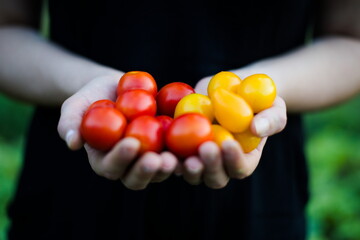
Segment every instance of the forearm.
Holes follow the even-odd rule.
[[[17,27],[4,27],[0,29],[0,89],[6,93],[20,99],[39,104],[54,105],[60,105],[63,101],[74,93],[90,80],[99,76],[108,75],[120,75],[122,73],[69,52],[40,37],[36,31],[29,28]]]
[[[319,39],[313,43],[286,54],[276,57],[257,62],[235,72],[242,77],[255,73],[263,73],[267,74],[273,78],[277,85],[278,93],[286,102],[288,111],[293,112],[302,112],[324,108],[341,102],[357,94],[360,90],[360,42],[354,39],[338,37],[327,38]]]

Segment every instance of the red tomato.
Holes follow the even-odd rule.
[[[155,99],[157,92],[157,85],[152,75],[146,72],[140,71],[132,71],[125,73],[120,79],[117,88],[117,93],[119,97],[123,93],[127,90],[136,89],[142,89],[148,91]]]
[[[126,137],[133,137],[139,140],[141,144],[139,153],[141,154],[148,151],[161,152],[164,146],[163,128],[161,124],[155,117],[149,116],[141,116],[137,118],[130,122],[126,129],[125,134]]]
[[[166,131],[172,122],[173,120],[174,119],[166,115],[160,115],[155,117],[157,118],[155,119],[159,120],[163,127],[164,132]]]
[[[195,90],[189,85],[185,83],[179,82],[174,82],[166,85],[160,89],[158,93],[156,98],[158,110],[158,114],[161,115],[166,115],[172,117],[174,116],[175,109],[178,102],[185,96],[192,93],[195,93]]]
[[[87,110],[88,112],[91,109],[98,107],[106,107],[115,108],[115,102],[112,101],[107,99],[104,99],[96,101],[89,106]]]
[[[80,129],[81,134],[85,141],[91,146],[96,149],[104,151],[110,150],[122,137],[125,130],[127,124],[126,119],[123,114],[114,108],[106,107],[95,107],[97,108],[90,109],[83,117]]]
[[[213,140],[213,134],[211,124],[209,120],[204,115],[197,113],[188,113],[175,118],[165,134],[165,142],[167,147],[176,155],[180,157],[185,158],[190,156],[197,155],[199,146],[206,141]]]
[[[134,90],[129,90],[122,93],[117,99],[116,104],[116,108],[122,112],[129,121],[133,120],[135,118],[140,116],[145,115],[155,116],[156,112],[156,102],[154,97],[148,92],[144,90],[140,89],[136,89]]]

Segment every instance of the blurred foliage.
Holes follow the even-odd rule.
[[[32,111],[32,106],[12,100],[7,98],[3,95],[0,95],[0,122],[1,120],[0,129],[0,138],[7,141],[11,142],[16,141],[23,136],[27,126],[27,117]]]
[[[5,235],[9,222],[8,218],[6,216],[6,209],[7,205],[14,193],[16,186],[17,177],[20,169],[24,143],[24,140],[30,117],[33,111],[33,107],[29,105],[10,99],[0,94],[0,240],[6,239]]]
[[[308,206],[309,232],[309,240],[315,240],[336,239],[347,240],[360,239],[360,111],[360,96],[350,101],[345,104],[320,112],[309,114],[305,116],[305,123],[307,136],[306,153],[308,158],[310,174],[310,183],[311,199]]]

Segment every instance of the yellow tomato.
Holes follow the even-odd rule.
[[[232,134],[227,130],[223,127],[217,124],[213,124],[212,127],[213,134],[214,138],[214,142],[216,142],[218,146],[222,147],[222,142],[226,140],[233,140],[234,138]]]
[[[180,100],[176,106],[175,110],[174,117],[175,118],[186,113],[200,113],[206,116],[209,120],[211,123],[214,119],[214,116],[213,109],[211,101],[209,97],[205,95],[197,93],[195,93],[187,95]]]
[[[229,91],[222,88],[217,88],[214,92],[212,98],[212,102],[213,106],[214,114],[218,123],[228,130],[236,133],[245,131],[249,127],[253,117],[253,112],[251,108],[243,98]]]
[[[250,130],[251,129],[247,129],[247,130],[241,133],[237,133],[233,134],[234,137],[236,141],[238,141],[242,148],[245,153],[248,153],[254,150],[259,144],[261,140],[262,139],[258,137],[253,134]]]
[[[276,87],[274,81],[270,77],[265,74],[254,74],[244,79],[241,83],[237,88],[236,93],[245,99],[251,107],[255,113],[257,113],[272,106],[276,96]]]
[[[213,76],[210,81],[208,85],[207,91],[210,98],[212,97],[214,91],[219,87],[221,87],[231,92],[235,92],[237,86],[241,83],[241,79],[235,74],[231,72],[225,71],[221,71]]]

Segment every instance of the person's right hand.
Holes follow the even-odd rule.
[[[90,104],[97,100],[104,99],[116,100],[116,87],[121,74],[97,77],[84,86],[62,104],[60,119],[58,125],[58,131],[62,139],[65,140],[69,148],[73,150],[79,149],[84,145],[86,150],[90,164],[95,173],[108,179],[115,180],[121,180],[127,188],[135,190],[144,189],[151,182],[160,182],[168,178],[174,170],[177,164],[177,158],[169,152],[155,153],[151,151],[139,156],[138,151],[141,143],[136,139],[128,137],[121,140],[108,152],[101,152],[91,147],[84,142],[79,131],[83,115]]]

